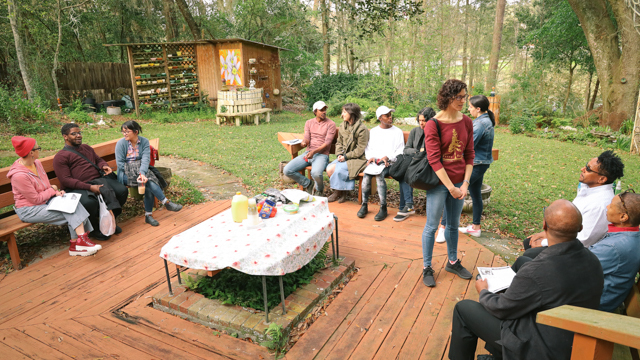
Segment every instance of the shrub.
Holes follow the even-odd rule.
[[[88,113],[89,110],[87,105],[83,104],[80,99],[75,99],[65,110],[65,111],[70,120],[75,123],[80,124],[92,123],[94,120]]]
[[[368,121],[375,118],[375,113],[376,109],[381,105],[373,100],[354,97],[349,97],[342,99],[337,96],[329,101],[327,115],[331,117],[337,117],[341,115],[342,107],[347,103],[354,103],[359,105],[364,115],[363,120]]]
[[[620,128],[619,131],[621,134],[630,135],[632,134],[634,127],[634,120],[632,119],[627,119],[622,123]]]
[[[11,132],[20,135],[47,132],[52,130],[54,127],[46,122],[46,116],[50,111],[45,101],[38,97],[30,101],[24,97],[19,89],[9,90],[5,86],[0,86],[0,122],[8,126]]]
[[[338,102],[346,99],[350,97],[371,100],[380,103],[391,103],[396,92],[395,88],[388,78],[371,74],[363,75],[339,73],[337,74],[318,76],[305,90],[306,97],[306,102],[309,108],[317,101],[326,101]]]
[[[513,118],[509,121],[509,128],[513,134],[517,134],[523,132],[531,132],[535,131],[537,127],[536,125],[538,121],[542,119],[542,117],[536,117],[525,114],[525,115],[520,116]]]

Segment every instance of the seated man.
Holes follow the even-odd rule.
[[[368,198],[371,192],[371,180],[375,175],[377,184],[377,188],[380,199],[380,210],[373,220],[382,221],[387,217],[387,207],[386,196],[387,188],[385,178],[389,172],[389,166],[404,149],[404,135],[402,130],[393,125],[392,113],[395,109],[390,109],[385,106],[380,106],[376,111],[376,117],[380,121],[380,125],[370,130],[369,141],[365,150],[365,156],[367,162],[362,182],[362,205],[356,216],[360,218],[364,218],[368,212]]]
[[[549,246],[536,258],[523,264],[512,281],[511,286],[502,294],[489,293],[487,281],[477,280],[475,285],[479,295],[479,301],[463,300],[456,304],[453,314],[449,360],[473,360],[479,337],[486,342],[485,348],[492,354],[494,359],[550,359],[557,360],[570,359],[573,337],[573,332],[535,323],[538,312],[564,305],[571,305],[593,309],[598,308],[603,288],[603,275],[599,260],[575,237],[582,228],[583,219],[577,207],[567,200],[556,200],[545,210],[543,227]]]
[[[607,218],[610,223],[609,231],[602,240],[589,247],[589,250],[599,258],[604,274],[604,288],[600,302],[600,310],[612,312],[622,304],[635,282],[635,277],[640,267],[640,234],[639,230],[640,220],[640,195],[628,192],[624,192],[614,197],[607,209]]]
[[[329,162],[329,154],[331,146],[336,134],[336,126],[334,122],[326,117],[327,106],[323,101],[319,101],[313,104],[313,111],[316,117],[305,122],[304,138],[301,144],[303,148],[309,146],[305,152],[289,162],[283,170],[284,174],[294,180],[305,189],[308,193],[313,194],[314,186],[315,181],[316,195],[322,196],[324,188],[323,179],[323,173]],[[310,165],[312,166],[311,173],[314,182],[298,172]]]
[[[71,123],[64,125],[61,130],[65,143],[64,148],[55,155],[53,163],[54,170],[62,186],[66,191],[81,194],[80,202],[89,213],[89,219],[94,230],[89,235],[97,240],[108,240],[109,236],[102,234],[99,229],[99,202],[97,196],[101,194],[109,211],[110,209],[116,218],[122,211],[121,207],[126,201],[128,194],[127,188],[118,182],[115,176],[110,177],[112,170],[104,160],[96,154],[91,146],[82,144],[82,132],[77,124]],[[122,231],[120,227],[116,226],[116,235]]]
[[[624,165],[619,157],[609,150],[602,153],[596,158],[592,158],[581,170],[577,195],[573,202],[580,211],[583,217],[582,230],[576,237],[587,247],[599,241],[607,232],[607,224],[606,208],[610,203],[614,195],[612,185],[614,181],[623,176]],[[523,256],[534,258],[547,246],[543,231],[524,240],[523,244],[526,251]]]

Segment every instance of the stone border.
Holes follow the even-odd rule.
[[[314,306],[326,298],[336,286],[340,284],[355,267],[355,260],[350,258],[340,258],[340,266],[331,266],[316,273],[309,284],[303,285],[285,299],[287,313],[283,315],[281,303],[270,310],[269,317],[270,323],[265,323],[264,312],[235,305],[225,305],[219,300],[206,298],[202,295],[186,289],[184,285],[179,285],[176,281],[172,283],[173,296],[169,295],[168,288],[164,285],[162,290],[153,296],[153,307],[158,310],[169,313],[199,324],[218,330],[223,330],[230,334],[237,334],[239,338],[250,338],[255,341],[259,342],[267,340],[264,332],[272,322],[281,326],[285,335],[311,312]],[[188,276],[197,277],[206,276],[206,271],[193,270],[182,273],[182,280]]]

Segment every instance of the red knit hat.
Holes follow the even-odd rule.
[[[19,136],[15,136],[10,139],[17,155],[22,158],[29,154],[36,144],[36,140],[32,138]]]

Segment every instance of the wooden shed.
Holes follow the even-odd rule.
[[[104,46],[126,46],[130,66],[131,80],[137,114],[142,103],[153,107],[178,108],[196,105],[205,95],[211,106],[216,106],[217,94],[224,78],[227,86],[244,87],[249,88],[251,80],[255,81],[254,87],[263,89],[262,95],[264,106],[275,110],[282,110],[281,87],[281,77],[279,51],[287,49],[238,38],[231,39],[205,40],[186,42],[108,44]]]

